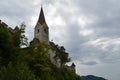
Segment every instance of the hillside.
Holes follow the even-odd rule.
[[[49,59],[47,54],[50,47],[46,48],[46,45],[44,43],[40,43],[38,44],[34,47],[29,47],[28,44],[27,39],[24,34],[25,32],[25,25],[23,24],[20,25],[20,27],[15,27],[15,29],[11,29],[11,28],[6,25],[8,24],[2,23],[0,20],[0,80],[81,80],[79,75],[78,75],[73,71],[68,68],[68,66],[63,66],[60,68],[56,67],[55,65],[51,63],[50,59]],[[62,52],[61,54],[63,54],[61,57],[61,59],[65,59],[63,61],[64,63],[68,61],[68,56],[64,56],[63,52],[59,50],[59,53]],[[23,46],[27,46],[27,47],[23,48],[20,47]]]
[[[81,76],[81,80],[106,80],[108,79],[104,79],[104,78],[91,75],[86,75],[88,76]]]

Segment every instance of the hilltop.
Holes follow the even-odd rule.
[[[101,77],[99,77],[92,75],[88,75],[86,76],[81,76],[81,80],[108,80]]]
[[[65,66],[65,63],[69,61],[69,59],[68,55],[64,55],[64,51],[61,51],[61,49],[50,47],[46,48],[46,44],[44,43],[39,43],[34,47],[28,46],[24,48],[21,48],[22,45],[26,45],[28,44],[27,39],[24,34],[25,32],[25,26],[26,25],[22,24],[18,27],[15,27],[15,29],[10,28],[7,24],[0,21],[0,80],[81,80],[79,75],[76,74],[75,71],[71,70],[72,69],[68,66]],[[50,48],[55,49],[57,50],[55,51],[59,51],[59,54],[63,54],[63,55],[59,58],[63,60],[64,66],[62,64],[62,66],[58,68],[55,64],[52,63],[47,53],[48,53],[49,49],[52,49]],[[53,46],[56,46],[54,43]]]

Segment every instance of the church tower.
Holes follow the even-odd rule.
[[[34,38],[38,39],[40,42],[44,42],[45,44],[49,44],[49,29],[45,20],[44,11],[43,13],[43,8],[41,7],[40,15],[39,16],[38,21],[35,27],[34,34]]]

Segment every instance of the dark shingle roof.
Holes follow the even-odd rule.
[[[45,22],[47,22],[45,20],[44,13],[42,7],[41,8],[41,9],[38,21],[41,25]]]

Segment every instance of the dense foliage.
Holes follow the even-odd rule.
[[[10,31],[1,24],[0,25],[0,80],[81,80],[79,76],[77,74],[70,70],[66,67],[58,68],[50,62],[49,58],[47,56],[47,49],[45,49],[45,44],[43,43],[41,43],[37,46],[33,48],[34,47],[31,47],[21,48],[21,45],[27,45],[27,39],[24,34],[25,26],[26,25],[22,24],[15,34],[10,33]],[[67,57],[63,57],[63,54],[62,57],[60,57],[65,59]],[[68,56],[67,53],[66,56]],[[64,60],[63,62],[65,62]]]

